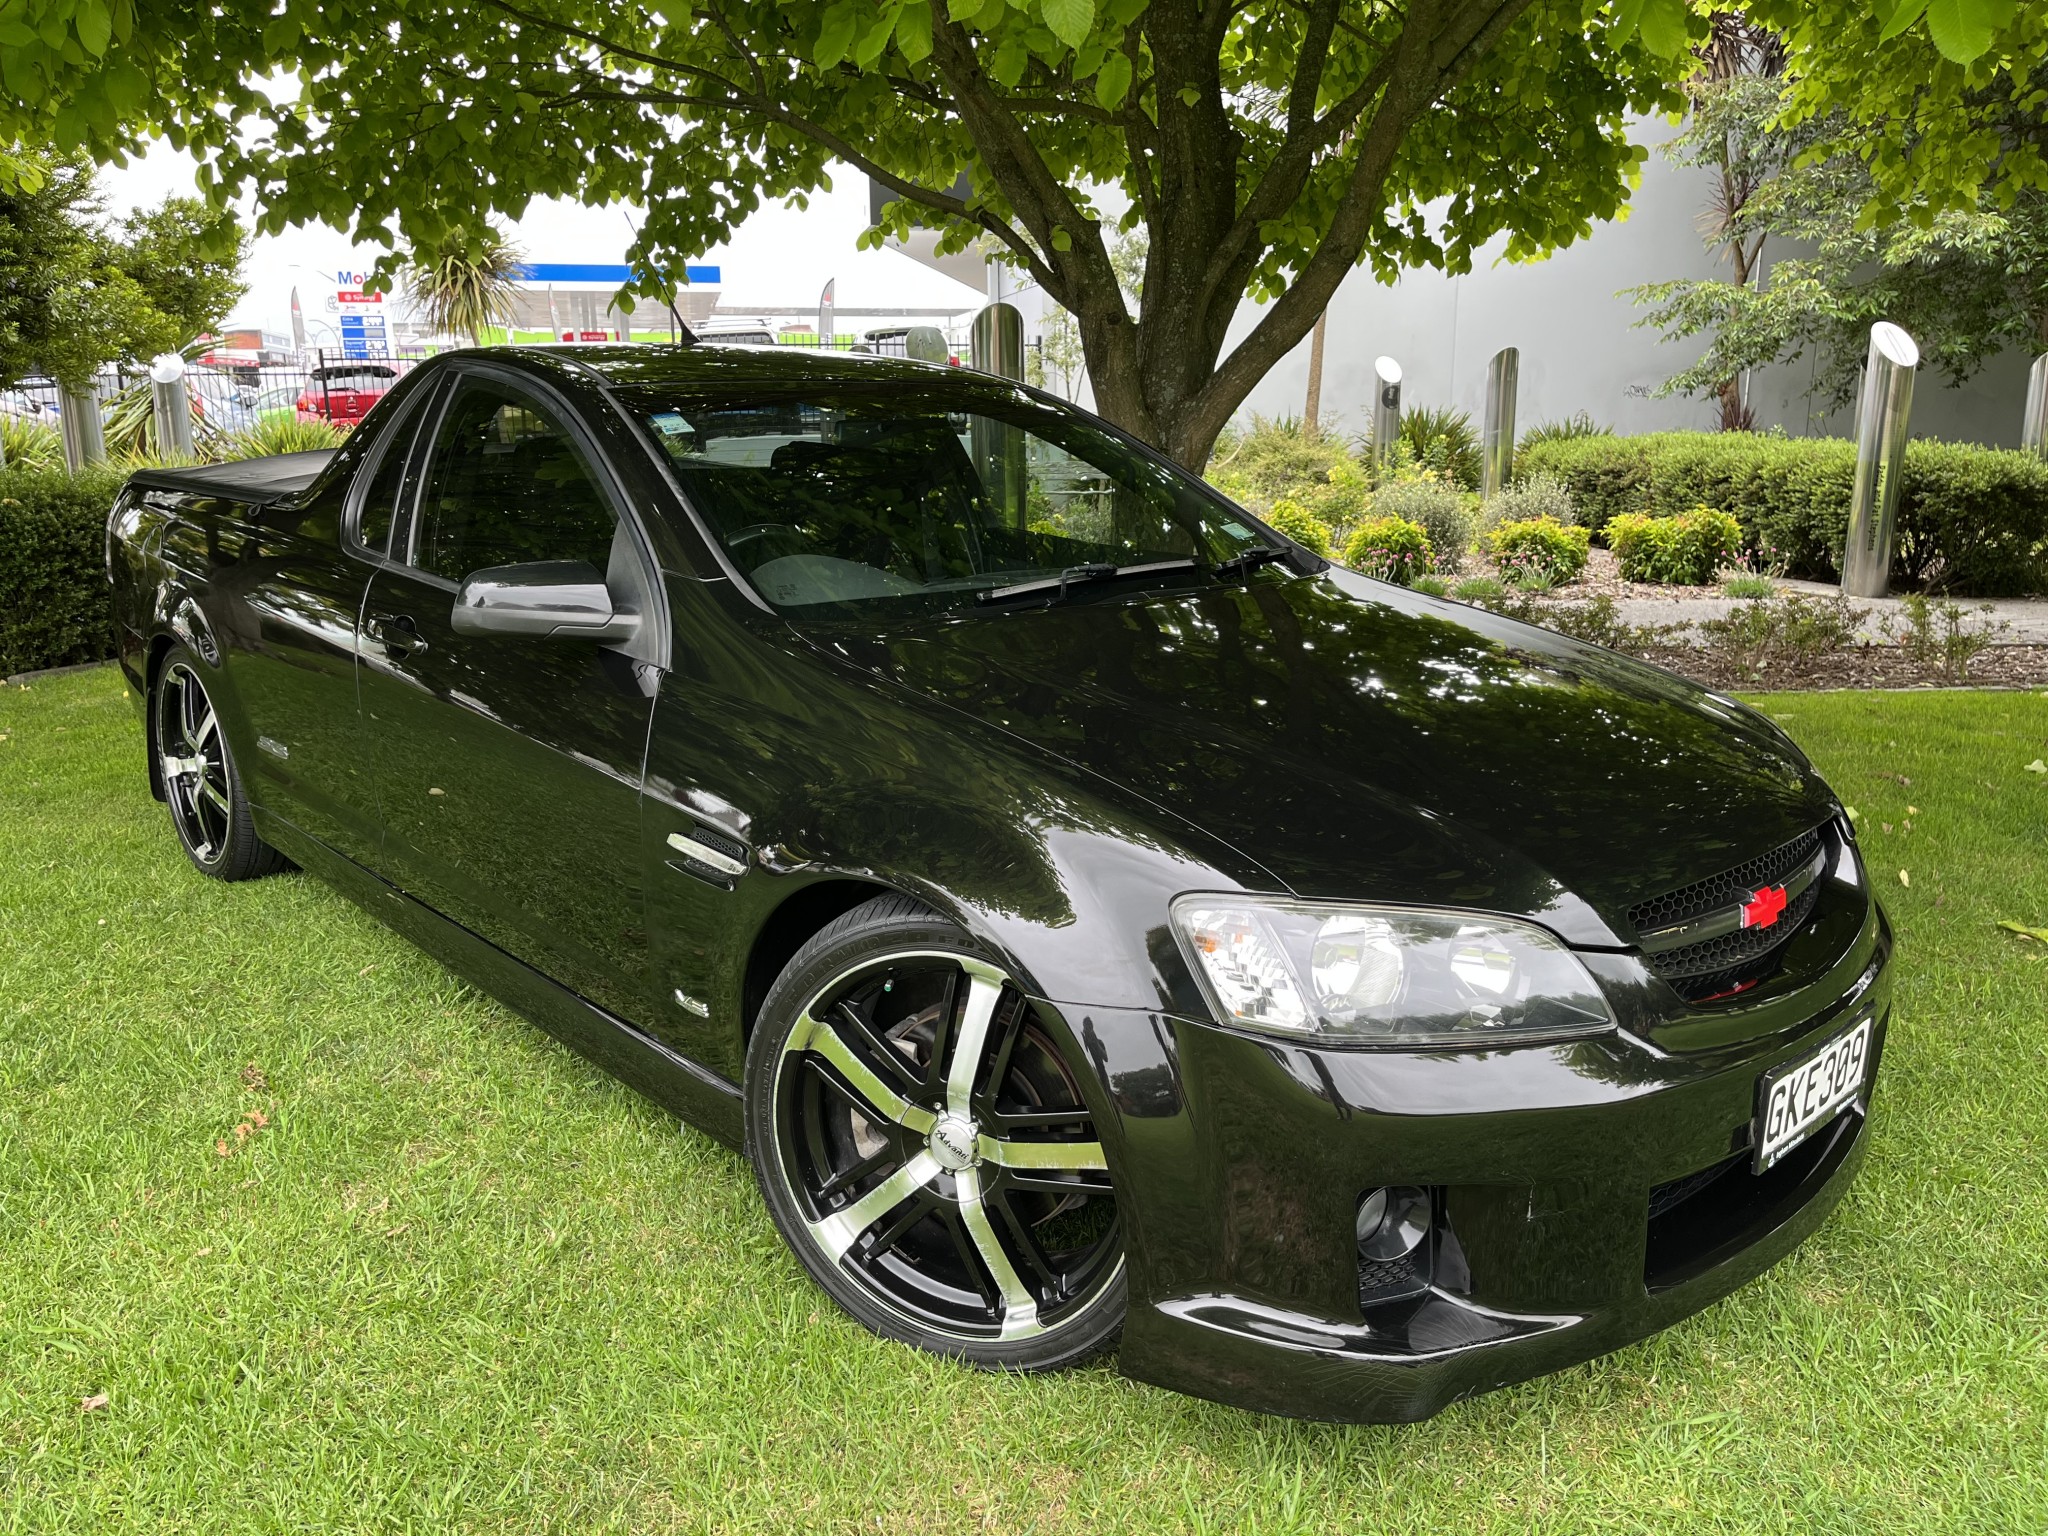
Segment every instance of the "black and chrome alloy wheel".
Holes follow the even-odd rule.
[[[771,1211],[807,1267],[850,1312],[877,1330],[944,1353],[1025,1370],[1067,1364],[1099,1349],[1120,1326],[1124,1292],[1121,1238],[1103,1148],[1072,1072],[1022,992],[1003,972],[961,944],[838,956],[803,992],[787,1023],[772,1024],[766,1008],[750,1069],[750,1142]],[[914,923],[950,935],[925,912]]]
[[[197,659],[181,647],[169,652],[153,691],[154,733],[162,786],[173,825],[186,854],[203,873],[225,880],[256,878],[288,867],[283,857],[257,837],[249,807],[227,745],[220,717],[201,679]]]

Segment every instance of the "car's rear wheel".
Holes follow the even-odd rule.
[[[1101,1141],[1075,1072],[1024,993],[957,928],[906,898],[880,897],[842,916],[799,950],[770,991],[749,1047],[747,1143],[771,1217],[807,1269],[850,1314],[879,1333],[983,1365],[1028,1370],[1072,1365],[1108,1346],[1121,1326],[1126,1293],[1121,1232]]]
[[[228,882],[263,877],[290,867],[283,855],[260,839],[216,709],[200,676],[201,663],[184,647],[174,647],[165,657],[153,692],[154,731],[159,770],[173,827],[190,861],[205,874]]]

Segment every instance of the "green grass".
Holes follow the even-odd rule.
[[[876,1340],[834,1312],[779,1246],[740,1160],[616,1085],[305,877],[223,887],[191,872],[143,783],[138,730],[115,675],[100,670],[0,696],[0,1530],[313,1531],[1516,1532],[1533,1531],[2034,1532],[2048,1527],[2048,947],[1997,930],[2000,917],[2048,925],[2048,782],[2023,766],[2048,753],[2048,698],[2021,694],[1777,695],[1766,699],[1858,810],[1872,864],[1902,935],[1896,1016],[1866,1175],[1805,1249],[1755,1285],[1648,1343],[1405,1428],[1313,1426],[1266,1419],[1125,1382],[1107,1367],[1031,1380],[972,1373]]]

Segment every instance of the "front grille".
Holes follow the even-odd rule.
[[[1768,927],[1740,929],[1691,945],[1647,957],[1650,968],[1689,1001],[1702,1001],[1740,990],[1768,977],[1775,969],[1779,950],[1804,924],[1818,904],[1821,882],[1816,880],[1790,902],[1778,921]],[[1807,864],[1822,844],[1818,828],[1778,848],[1717,875],[1634,905],[1628,915],[1638,933],[1696,919],[1741,903],[1758,888],[1780,884]]]
[[[1726,1174],[1751,1155],[1745,1151],[1699,1171],[1654,1187],[1649,1196],[1649,1218],[1654,1222]]]
[[[1358,1259],[1359,1298],[1362,1307],[1420,1295],[1428,1289],[1428,1276],[1423,1261],[1427,1255],[1417,1253],[1386,1260],[1376,1260],[1360,1255]]]

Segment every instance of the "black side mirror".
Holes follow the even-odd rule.
[[[600,573],[585,561],[546,561],[499,566],[474,571],[461,582],[451,615],[451,626],[457,634],[574,637],[612,643],[628,640],[639,630],[640,616],[618,610]]]

